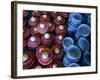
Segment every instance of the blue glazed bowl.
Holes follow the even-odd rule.
[[[69,67],[68,66],[70,63],[68,60],[67,56],[65,55],[63,58],[63,63],[65,67]]]
[[[74,45],[74,40],[70,37],[66,37],[65,39],[64,37],[63,44],[63,48],[66,54],[67,51],[67,49],[70,45]]]
[[[71,24],[77,25],[81,23],[82,19],[82,18],[81,14],[77,13],[72,13],[72,19]]]
[[[70,32],[75,32],[77,30],[76,25],[73,25],[69,23],[68,30]]]
[[[80,13],[71,13],[69,19],[72,23],[72,24],[76,24],[76,25],[81,23],[82,19],[82,17]]]
[[[88,51],[89,49],[89,42],[86,38],[82,37],[78,40],[78,45],[81,50],[84,51]]]
[[[91,15],[89,15],[87,20],[87,24],[89,24],[90,26],[91,22]]]
[[[80,67],[80,65],[76,63],[71,63],[67,66],[70,67]]]
[[[66,55],[65,55],[63,59],[63,65],[66,67],[79,67],[80,65],[76,63],[70,62],[68,59]]]
[[[91,58],[90,60],[91,56],[89,51],[85,51],[87,52],[84,52],[83,59],[83,63],[86,65],[90,66],[91,64],[91,60],[90,62]]]
[[[66,54],[69,62],[77,62],[81,57],[81,53],[80,49],[76,46],[74,45],[72,45],[68,47],[67,52]]]
[[[77,13],[71,13],[68,20],[68,32],[75,32],[77,29],[79,24],[81,24],[82,18],[81,14]]]
[[[89,36],[90,32],[90,27],[86,24],[83,24],[79,25],[79,26],[75,35],[75,36],[78,40],[80,37],[85,37]]]
[[[83,13],[82,16],[82,23],[86,23],[89,15],[91,14],[88,13]]]

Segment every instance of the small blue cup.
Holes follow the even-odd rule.
[[[76,31],[79,24],[81,24],[82,18],[81,14],[77,13],[72,13],[69,15],[68,24],[68,31],[69,33],[74,32]]]
[[[66,54],[63,58],[63,65],[66,67],[71,63],[69,62],[67,57]]]
[[[81,53],[80,49],[76,46],[74,45],[72,45],[68,47],[67,52],[66,54],[69,62],[77,62],[81,57]]]
[[[68,56],[64,56],[63,61],[63,65],[66,67],[79,67],[80,65],[76,63],[70,62],[67,57]]]
[[[82,51],[88,51],[89,49],[89,42],[86,38],[82,37],[78,40],[78,44],[77,44]]]
[[[91,64],[91,55],[89,51],[85,51],[87,52],[84,52],[83,59],[83,63],[88,66],[92,65]]]
[[[67,49],[70,45],[74,45],[74,40],[70,37],[66,37],[65,39],[64,37],[63,44],[63,48],[66,54],[67,51]]]
[[[75,36],[78,40],[80,37],[85,37],[89,36],[90,32],[90,27],[86,24],[83,24],[79,25],[79,26],[75,34]]]
[[[77,28],[70,24],[69,24],[68,28],[68,32],[71,33],[76,31],[77,29]]]
[[[91,15],[89,15],[87,21],[87,25],[88,23],[90,26],[91,27],[91,26],[90,23],[91,24]]]
[[[71,21],[71,25],[72,24],[76,25],[81,23],[82,19],[82,15],[79,13],[71,13],[69,16],[69,21]]]
[[[71,13],[71,16],[70,17],[72,21],[71,20],[71,24],[75,24],[76,25],[81,23],[82,17],[80,13]]]
[[[88,16],[91,14],[87,13],[82,13],[82,23],[87,23]]]

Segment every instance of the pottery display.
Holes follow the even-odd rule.
[[[90,47],[91,41],[90,42],[91,34],[91,15],[87,13],[82,13],[68,12],[46,11],[36,11],[27,10],[23,11],[23,69],[35,69],[50,68],[69,67],[74,67],[87,66],[91,65],[91,45]]]

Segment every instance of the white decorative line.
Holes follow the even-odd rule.
[[[42,24],[41,22],[40,27],[41,28],[45,28],[45,24]]]
[[[44,34],[44,38],[49,39],[50,38],[50,34],[49,33],[45,33],[47,34]]]
[[[32,22],[36,21],[36,19],[37,18],[33,17],[31,19]]]
[[[64,26],[62,25],[60,25],[59,28],[60,30],[64,30]]]
[[[59,54],[60,53],[60,49],[59,48],[55,48],[55,54]]]
[[[59,35],[58,39],[59,37],[59,40],[62,40],[63,39],[62,35]]]
[[[62,17],[60,16],[57,17],[58,20],[62,20]]]
[[[42,55],[42,56],[43,59],[47,59],[48,57],[48,53],[46,52],[45,51]]]
[[[23,56],[23,61],[24,63],[27,59],[28,61],[28,56],[29,55],[25,54]]]
[[[47,18],[47,15],[44,15],[41,17],[46,18]]]
[[[33,42],[36,41],[36,37],[32,36],[31,38],[30,36],[30,40]]]

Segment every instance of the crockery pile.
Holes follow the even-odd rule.
[[[90,65],[90,27],[90,14],[84,13],[75,13],[59,12],[55,12],[37,11],[32,11],[24,10],[23,13],[23,68],[26,69],[35,69],[39,68],[39,69],[43,68],[68,67],[85,66]]]

